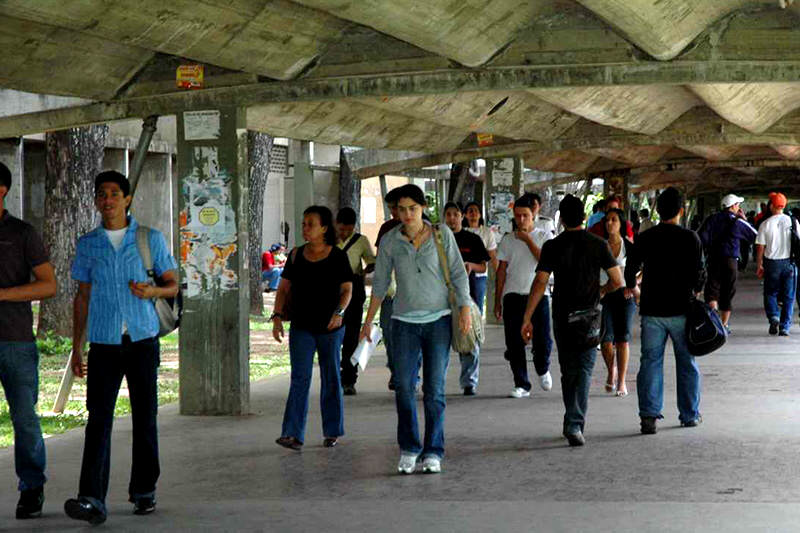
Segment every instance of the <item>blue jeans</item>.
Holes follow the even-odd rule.
[[[469,285],[470,295],[475,302],[482,314],[484,310],[485,295],[486,295],[488,276],[476,276],[474,273],[469,276]]]
[[[105,499],[108,491],[110,472],[111,436],[116,402],[123,376],[128,384],[132,421],[132,461],[128,495],[133,499],[154,496],[160,472],[157,426],[157,378],[160,359],[160,345],[156,337],[133,342],[125,335],[121,345],[91,344],[88,357],[87,394],[86,404],[89,415],[86,429],[78,495],[86,498],[99,508],[105,511]]]
[[[309,396],[313,365],[313,355],[317,352],[320,371],[321,385],[320,404],[324,437],[338,437],[344,435],[343,394],[340,378],[340,360],[342,343],[345,331],[344,326],[330,333],[316,334],[309,331],[292,327],[289,333],[289,341],[291,368],[290,389],[286,404],[282,428],[282,436],[294,437],[303,443],[307,420]]]
[[[767,317],[770,322],[778,322],[781,330],[788,332],[791,326],[794,300],[796,288],[797,271],[790,259],[772,260],[765,258],[763,262],[764,272],[764,306]],[[779,299],[782,305],[779,310],[778,303]]]
[[[702,378],[694,357],[689,353],[685,333],[686,315],[668,317],[641,316],[641,355],[640,368],[637,378],[637,388],[640,417],[649,417],[662,418],[663,398],[663,361],[667,337],[671,337],[676,360],[677,401],[680,422],[687,422],[697,419],[700,415],[699,408]]]
[[[393,299],[386,297],[382,303],[380,311],[379,321],[382,332],[382,337],[387,357],[387,367],[390,371],[390,383],[394,384],[394,378],[393,355],[391,343],[391,332],[393,308]]]
[[[39,355],[35,342],[0,342],[0,378],[10,410],[10,416],[14,429],[15,445],[14,449],[16,473],[19,479],[18,487],[20,491],[34,489],[42,486],[45,482],[46,453],[38,415],[35,410],[38,397],[38,371]]]
[[[270,290],[277,290],[280,281],[283,268],[279,267],[273,267],[270,271],[262,271],[262,282],[267,283]]]
[[[565,413],[563,421],[563,429],[564,433],[572,434],[584,431],[586,417],[588,410],[588,399],[594,365],[597,351],[595,346],[581,352],[576,352],[560,348],[565,344],[561,336],[561,329],[564,335],[569,335],[569,330],[565,328],[558,328],[558,322],[556,322],[555,336],[558,347],[558,357],[561,374],[562,398],[565,408]]]
[[[400,449],[404,452],[442,458],[444,454],[444,437],[445,383],[449,359],[451,336],[451,316],[447,315],[435,321],[421,324],[415,324],[394,320],[391,329],[394,358],[396,393],[396,404],[398,416],[397,438]],[[425,414],[425,431],[424,446],[420,441],[416,408],[415,386],[421,357],[423,368],[423,402]]]

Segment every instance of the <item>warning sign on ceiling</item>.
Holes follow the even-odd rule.
[[[197,64],[187,64],[181,65],[176,69],[176,84],[179,89],[200,89],[204,88],[204,66]]]
[[[494,144],[493,135],[488,133],[477,133],[477,142],[479,147],[490,146]]]

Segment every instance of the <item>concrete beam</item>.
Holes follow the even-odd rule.
[[[268,103],[339,100],[346,98],[421,95],[500,90],[637,85],[672,85],[721,83],[800,82],[800,60],[784,61],[720,61],[675,61],[668,63],[634,62],[603,65],[541,65],[475,69],[455,69],[424,72],[317,79],[282,82],[269,82],[141,97],[0,118],[0,137],[12,136],[147,116],[173,114],[181,111],[213,108],[223,105],[251,106]]]

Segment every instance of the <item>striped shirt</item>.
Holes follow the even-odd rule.
[[[159,330],[159,323],[153,303],[136,297],[130,291],[129,282],[150,282],[138,250],[135,237],[138,224],[132,216],[128,216],[127,231],[119,250],[115,250],[102,225],[79,239],[71,271],[72,277],[76,281],[91,284],[88,324],[88,340],[92,343],[118,345],[122,343],[123,322],[127,328],[127,333],[133,342],[156,336]],[[152,228],[149,235],[155,274],[159,277],[168,271],[177,269],[176,262],[169,252],[163,234]]]

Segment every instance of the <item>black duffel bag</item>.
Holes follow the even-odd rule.
[[[718,349],[724,345],[727,339],[727,332],[717,312],[702,300],[692,299],[687,315],[686,328],[686,335],[689,352],[696,357],[706,355]]]

